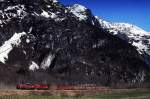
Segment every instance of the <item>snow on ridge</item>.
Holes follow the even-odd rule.
[[[87,8],[83,6],[78,4],[74,4],[73,6],[67,8],[71,11],[69,12],[73,13],[76,17],[78,17],[80,21],[82,20],[86,20],[87,18],[86,12]]]
[[[24,32],[20,33],[15,33],[9,40],[4,42],[4,43],[0,48],[0,62],[5,63],[5,62],[8,58],[8,55],[13,48],[13,46],[18,46],[21,42],[21,38],[24,34],[25,35],[27,34]]]
[[[126,23],[114,23],[106,21],[101,18],[98,18],[96,15],[95,18],[99,21],[99,25],[100,24],[102,28],[107,30],[112,34],[117,36],[124,40],[125,40],[129,43],[130,43],[137,48],[137,51],[141,54],[143,54],[143,52],[149,54],[150,56],[150,48],[149,50],[150,46],[149,48],[150,44],[150,33],[149,33],[138,27],[132,24]],[[147,43],[144,43],[145,42]]]
[[[49,18],[50,17],[49,13],[43,10],[44,11],[40,14],[43,16],[47,18]]]
[[[130,35],[131,34],[143,36],[144,35],[150,35],[149,33],[138,27],[132,24],[126,23],[117,23],[109,22],[97,17],[96,15],[95,17],[99,22],[103,29],[104,28],[112,31],[115,31],[119,32],[117,31],[124,32],[125,32],[129,34]]]
[[[39,69],[39,66],[33,61],[31,61],[29,68],[29,70],[35,71],[33,70]]]
[[[111,25],[115,28],[117,28],[117,26],[120,30],[124,31],[125,29],[132,33],[142,35],[148,35],[148,33],[142,29],[134,25],[127,23],[114,23]]]
[[[51,18],[53,19],[57,18],[57,15],[56,14],[51,12]]]
[[[57,15],[55,13],[49,12],[49,13],[44,10],[41,11],[44,11],[40,14],[43,16],[47,18],[52,18],[53,19],[57,18]]]
[[[147,51],[148,49],[148,47],[142,44],[142,41],[138,41],[140,42],[133,42],[132,45],[136,47],[137,47],[137,50],[141,55],[143,51]],[[148,54],[148,53],[147,52],[147,54]]]
[[[100,18],[97,16],[94,17],[99,21],[100,25],[104,28],[106,28],[106,29],[111,27],[111,23],[107,21],[103,20],[105,19]]]
[[[41,10],[44,12],[41,13],[41,17],[42,16],[46,18],[52,18],[53,19],[57,22],[58,21],[62,21],[66,19],[65,17],[63,18],[59,18],[58,15],[52,12],[48,12],[50,11],[46,12],[45,10]],[[34,14],[39,15],[37,13]]]
[[[113,22],[105,21],[104,19],[100,18],[97,16],[94,17],[99,21],[99,22],[103,28],[106,28],[117,29],[121,31],[125,31],[123,30],[134,32],[136,35],[136,33],[141,34],[147,34],[149,33],[140,28],[135,25],[127,23],[123,23]]]

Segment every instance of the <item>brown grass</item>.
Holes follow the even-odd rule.
[[[92,90],[88,89],[90,90],[0,90],[0,96],[8,96],[23,95],[41,95],[56,96],[80,96],[89,95],[93,95],[98,93],[102,93],[103,91],[103,93],[111,91],[109,90],[102,90],[104,91],[100,90],[101,91],[97,90]]]

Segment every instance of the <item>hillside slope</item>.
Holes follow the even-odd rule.
[[[0,81],[7,84],[16,83],[29,82],[27,81],[47,83],[79,84],[90,83],[106,85],[117,84],[132,84],[148,82],[149,80],[149,67],[144,60],[144,59],[132,45],[121,39],[111,34],[100,27],[98,20],[93,17],[89,9],[86,9],[89,12],[84,14],[89,15],[90,19],[84,20],[83,16],[75,16],[75,11],[81,10],[81,12],[85,8],[72,10],[72,8],[63,6],[63,5],[56,1],[48,0],[17,0],[13,1],[9,0],[2,0],[0,6],[0,16],[1,20],[0,31],[0,55],[1,53],[0,59],[1,63],[0,67]]]

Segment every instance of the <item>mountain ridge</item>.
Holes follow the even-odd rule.
[[[145,61],[150,65],[150,59],[149,61],[150,55],[150,34],[137,26],[132,24],[126,23],[110,22],[98,17],[99,16],[95,16],[95,17],[99,22],[99,25],[96,26],[99,27],[110,32],[110,34],[112,34],[126,41],[136,47],[137,51],[145,57]],[[82,17],[84,15],[84,17],[82,18],[86,18],[82,20],[88,20],[88,15],[84,14],[86,12],[86,10],[82,11],[79,10],[79,12],[73,13],[74,15],[78,17],[83,13],[83,15],[79,17]],[[84,7],[83,6],[79,4],[76,4],[72,6],[75,7],[79,9],[81,7],[79,6],[82,6],[82,8],[86,9],[88,8]],[[92,21],[91,22],[91,24],[95,25],[95,23]],[[94,18],[92,20],[96,20]],[[78,19],[81,20],[81,19],[80,18]],[[91,14],[90,16],[92,16]],[[97,22],[96,25],[97,24],[98,24]]]

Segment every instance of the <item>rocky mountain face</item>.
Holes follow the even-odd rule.
[[[109,32],[109,33],[118,37],[121,38],[121,39],[126,41],[136,47],[137,51],[144,57],[145,61],[149,66],[150,64],[150,33],[149,33],[138,27],[134,25],[127,23],[120,23],[110,22],[98,17],[99,16],[93,16],[90,11],[91,10],[89,10],[85,7],[81,5],[77,4],[76,4],[71,7],[70,8],[74,11],[71,11],[73,14],[79,18],[79,20],[85,20],[93,25],[98,27],[99,28]],[[81,10],[75,10],[77,9],[83,9]],[[83,18],[80,18],[81,17]]]
[[[149,67],[144,58],[134,46],[121,38],[117,36],[112,35],[107,29],[106,31],[100,23],[99,25],[99,20],[93,16],[90,10],[80,5],[75,4],[74,6],[66,7],[57,1],[55,0],[1,0],[0,7],[0,73],[0,79],[1,83],[7,84],[28,82],[30,81],[46,83],[79,84],[96,84],[110,86],[108,85],[127,84],[142,84],[149,81]]]

